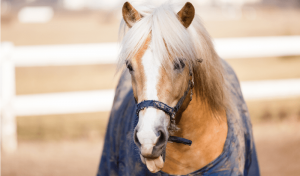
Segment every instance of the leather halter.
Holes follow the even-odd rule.
[[[136,105],[137,106],[136,113],[138,117],[140,111],[145,109],[146,108],[152,107],[163,111],[170,116],[170,121],[175,127],[176,121],[175,123],[175,118],[176,114],[180,108],[189,92],[191,89],[190,97],[190,101],[192,100],[192,96],[193,94],[192,90],[194,86],[194,78],[192,72],[190,68],[190,75],[192,78],[189,82],[187,90],[185,91],[183,96],[182,96],[178,102],[175,107],[171,107],[164,103],[159,101],[153,100],[145,100]],[[184,138],[174,136],[170,136],[168,140],[169,141],[177,143],[182,143],[190,146],[192,143],[192,141]]]

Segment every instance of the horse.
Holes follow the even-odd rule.
[[[122,12],[123,18],[119,29],[123,35],[119,57],[118,69],[123,71],[116,91],[105,138],[103,151],[97,175],[191,175],[260,175],[249,113],[241,91],[238,79],[231,67],[225,61],[219,57],[214,48],[212,40],[196,14],[194,6],[188,2],[180,9],[175,3],[167,2],[157,7],[149,5],[143,5],[134,7],[128,2],[123,4]]]

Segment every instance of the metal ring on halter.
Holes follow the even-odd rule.
[[[190,75],[192,78],[192,80],[189,80],[189,83],[188,88],[178,102],[175,107],[171,107],[164,103],[159,101],[153,100],[145,100],[137,104],[136,114],[139,116],[139,112],[144,109],[150,107],[152,107],[163,111],[170,116],[170,122],[175,124],[175,118],[176,114],[180,108],[189,92],[191,90],[190,98],[190,102],[192,100],[192,96],[193,94],[192,90],[194,86],[194,79],[191,69],[190,71]],[[192,141],[184,138],[174,136],[170,136],[168,140],[177,143],[182,143],[190,146],[192,143]]]

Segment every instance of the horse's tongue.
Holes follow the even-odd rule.
[[[162,157],[162,156],[157,157],[159,158],[152,159],[148,158],[144,158],[146,163],[146,165],[149,171],[153,173],[155,173],[159,171],[163,168],[164,164]]]

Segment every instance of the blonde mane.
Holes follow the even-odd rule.
[[[167,2],[156,8],[150,5],[141,5],[139,6],[133,5],[142,16],[142,20],[137,21],[129,31],[123,19],[120,26],[120,34],[123,35],[123,39],[121,43],[121,51],[119,57],[119,66],[124,65],[125,62],[131,58],[138,52],[145,42],[150,33],[151,37],[151,45],[155,59],[157,59],[162,63],[180,62],[178,58],[183,58],[189,65],[193,71],[194,75],[195,87],[194,89],[197,97],[206,102],[213,112],[218,112],[221,110],[231,110],[230,95],[223,76],[225,73],[222,65],[221,60],[215,51],[212,41],[208,33],[202,24],[199,16],[195,15],[193,22],[187,29],[180,23],[177,17],[177,14],[178,5]],[[203,63],[199,63],[199,59],[203,59]],[[169,58],[173,58],[172,62],[165,62],[171,60]]]

